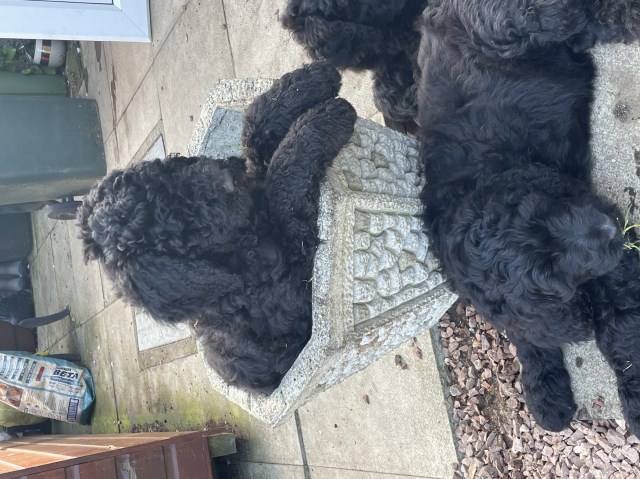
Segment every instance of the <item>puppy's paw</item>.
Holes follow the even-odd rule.
[[[340,89],[341,77],[338,71],[332,66],[322,63],[313,63],[286,74],[278,80],[274,84],[268,91],[258,97],[247,109],[244,119],[242,141],[245,155],[253,169],[263,172],[270,162],[272,155],[287,133],[294,121],[304,113],[315,106],[335,97]]]
[[[629,377],[634,373],[637,368],[631,364],[626,371],[620,373],[618,380],[618,391],[625,419],[629,429],[633,434],[640,438],[640,378],[636,377]]]
[[[568,427],[577,409],[572,393],[569,374],[566,370],[554,368],[546,371],[528,371],[523,374],[523,383],[527,404],[536,422],[544,429],[549,431],[558,432]]]
[[[528,398],[527,403],[532,414],[535,420],[543,429],[553,432],[559,432],[567,428],[570,424],[575,414],[577,409],[572,396],[566,396],[558,395],[554,397],[548,397],[541,400],[537,397],[535,401]]]
[[[304,135],[313,134],[312,138],[318,142],[318,145],[323,145],[326,151],[335,151],[334,156],[347,142],[352,135],[357,114],[353,106],[347,100],[340,98],[336,98],[327,101],[311,110],[301,117],[297,124],[292,128],[292,132],[297,132],[298,135]]]

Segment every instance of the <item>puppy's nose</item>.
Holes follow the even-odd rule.
[[[223,169],[220,171],[222,183],[223,188],[228,192],[233,192],[235,188],[233,176],[232,172],[228,169]]]
[[[605,222],[600,226],[606,235],[609,240],[615,239],[619,234],[619,230],[617,226],[613,220],[607,217]]]

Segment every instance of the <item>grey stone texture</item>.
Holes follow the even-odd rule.
[[[321,190],[318,226],[322,242],[316,253],[313,277],[310,285],[313,289],[313,330],[312,337],[278,388],[269,396],[249,393],[228,385],[213,371],[209,369],[209,376],[214,387],[259,419],[274,426],[289,418],[297,408],[321,392],[341,382],[408,340],[433,326],[458,297],[448,286],[430,249],[428,239],[422,231],[420,192],[424,181],[420,177],[417,144],[414,140],[368,120],[358,119],[351,139],[334,160]],[[208,97],[188,149],[189,153],[217,157],[241,155],[242,106],[271,85],[269,81],[237,80],[220,82]],[[221,108],[220,103],[236,109]]]

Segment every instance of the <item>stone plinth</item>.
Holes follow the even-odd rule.
[[[212,385],[236,403],[264,422],[274,426],[290,416],[300,406],[320,392],[340,382],[413,337],[433,326],[457,298],[447,285],[429,248],[429,241],[422,231],[420,192],[422,181],[418,173],[419,160],[416,141],[368,120],[357,119],[353,137],[335,159],[321,190],[319,223],[319,234],[323,241],[316,254],[313,278],[313,336],[272,396],[251,394],[225,384],[212,369],[208,371]],[[269,82],[235,80],[221,82],[209,96],[189,147],[189,154],[222,157],[241,154],[240,139],[243,106],[269,87]]]

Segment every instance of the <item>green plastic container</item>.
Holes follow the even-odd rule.
[[[66,78],[61,75],[26,75],[19,73],[0,71],[0,95],[38,95],[61,96],[67,96],[67,91]]]
[[[49,96],[0,95],[0,205],[10,205],[41,202],[83,194],[106,172],[106,165],[97,104],[95,100]]]

